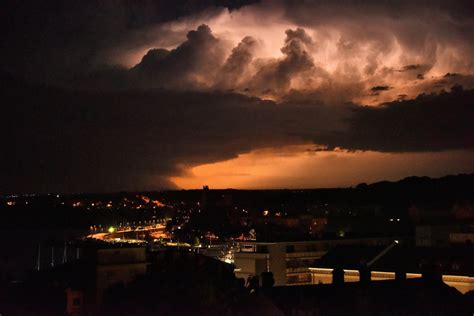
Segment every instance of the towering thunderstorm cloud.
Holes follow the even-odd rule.
[[[103,191],[173,187],[170,176],[187,174],[190,167],[230,159],[259,148],[312,144],[329,151],[336,149],[352,151],[365,150],[394,153],[463,150],[470,155],[474,146],[474,40],[474,13],[471,1],[360,1],[349,4],[336,1],[227,1],[224,8],[219,1],[178,2],[172,7],[165,1],[131,1],[91,1],[80,4],[72,2],[25,3],[9,2],[1,18],[5,35],[2,44],[2,113],[0,120],[3,149],[0,158],[0,192],[61,191]]]

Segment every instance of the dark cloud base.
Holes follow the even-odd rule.
[[[349,125],[348,130],[320,136],[316,141],[327,145],[331,148],[339,147],[351,150],[370,150],[388,152],[440,151],[455,149],[465,149],[474,147],[474,125],[472,119],[474,115],[474,90],[465,90],[460,86],[454,86],[451,92],[444,92],[429,95],[423,94],[412,100],[394,101],[378,107],[357,107],[353,109],[353,114],[348,121]]]
[[[234,93],[210,92],[180,92],[163,90],[107,92],[71,91],[43,86],[30,85],[9,76],[2,76],[2,114],[0,119],[3,150],[0,159],[0,192],[64,192],[109,191],[167,188],[172,187],[168,177],[182,173],[185,166],[221,161],[258,148],[312,142],[332,148],[338,147],[350,150],[369,150],[391,152],[422,151],[439,151],[474,147],[472,118],[474,114],[474,90],[465,90],[457,86],[451,92],[429,95],[420,95],[417,99],[392,102],[376,108],[347,104],[335,106],[289,98],[280,104]]]

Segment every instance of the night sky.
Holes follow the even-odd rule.
[[[151,1],[52,1],[4,1],[0,10],[1,40],[0,194],[63,192],[99,192],[185,188],[198,188],[205,184],[213,188],[303,188],[348,186],[387,179],[394,180],[413,175],[440,176],[474,171],[474,6],[471,1],[385,1],[377,0],[339,1]]]

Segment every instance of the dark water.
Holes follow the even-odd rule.
[[[38,248],[41,248],[40,264],[41,268],[46,268],[50,266],[53,257],[56,264],[63,262],[64,252],[64,243],[86,235],[88,231],[82,230],[0,230],[0,247],[1,251],[0,260],[0,281],[8,281],[21,280],[27,271],[36,268],[38,261]],[[76,248],[69,246],[67,248],[67,255],[68,261],[76,257]],[[54,253],[51,249],[54,248]]]

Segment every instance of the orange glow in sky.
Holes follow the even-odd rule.
[[[467,169],[474,169],[474,162],[465,151],[455,151],[416,153],[384,153],[368,151],[362,152],[331,151],[319,152],[309,151],[315,145],[300,145],[281,148],[273,148],[257,150],[241,155],[234,159],[216,163],[202,165],[191,168],[187,174],[170,178],[178,187],[186,189],[200,188],[204,185],[208,185],[212,188],[258,189],[287,188],[347,187],[363,182],[369,183],[384,180],[397,180],[411,175],[428,176],[441,176],[447,174],[461,173]],[[440,171],[440,165],[448,167]]]

